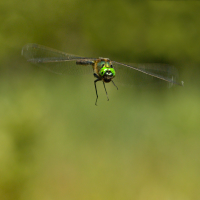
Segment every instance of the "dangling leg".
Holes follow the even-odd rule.
[[[96,100],[95,105],[97,106],[98,93],[97,92],[96,82],[100,81],[101,79],[100,80],[98,75],[94,73],[93,75],[95,75],[93,76],[97,78],[94,82],[96,94]]]
[[[108,102],[109,100],[108,95],[106,89],[104,81],[103,82],[104,86],[107,97]]]
[[[97,78],[94,82],[96,94],[96,100],[95,105],[97,106],[98,93],[97,92],[96,82],[101,81],[98,79]]]
[[[118,88],[113,81],[112,79],[112,82],[117,89],[118,91]]]
[[[99,79],[99,77],[96,73],[93,74],[94,76],[95,77],[98,79]]]

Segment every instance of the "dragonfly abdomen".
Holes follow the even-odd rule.
[[[76,59],[76,64],[79,65],[94,65],[94,62],[89,60],[81,59],[77,60]]]

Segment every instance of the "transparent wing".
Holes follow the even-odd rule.
[[[66,53],[37,44],[27,44],[22,48],[22,52],[21,54],[30,62],[36,64],[41,67],[47,70],[57,74],[82,74],[93,73],[93,70],[91,65],[77,65],[76,62],[77,59],[84,59],[90,61],[94,60],[95,59],[86,58]]]
[[[139,82],[145,83],[143,82],[149,83],[150,78],[151,80],[155,78],[169,82],[171,85],[175,84],[183,86],[183,81],[178,81],[178,72],[176,68],[172,66],[163,64],[134,64],[128,65],[130,64],[125,64],[114,61],[112,61],[114,69],[116,70],[116,76],[114,80],[114,82],[122,83],[123,84],[128,85],[132,85],[136,84]]]

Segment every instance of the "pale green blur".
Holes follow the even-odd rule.
[[[199,88],[200,40],[200,1],[147,1],[143,2],[121,1],[108,1],[50,0],[18,1],[10,0],[0,2],[0,135],[0,200],[134,200],[200,200],[200,122],[200,92]],[[176,86],[169,89],[165,83],[138,84],[133,87],[118,85],[118,91],[112,83],[106,84],[109,100],[108,102],[102,82],[97,83],[99,97],[97,106],[95,106],[95,98],[94,79],[93,75],[78,76],[58,76],[29,63],[21,56],[21,48],[28,43],[37,43],[72,54],[89,57],[105,57],[116,61],[128,63],[165,63],[173,65],[180,71],[179,78],[185,82],[185,87]]]

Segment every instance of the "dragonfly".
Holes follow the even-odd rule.
[[[96,94],[96,98],[95,105],[97,105],[98,95],[96,83],[99,81],[102,81],[104,86],[105,92],[107,96],[107,100],[109,101],[109,99],[105,84],[112,82],[118,91],[118,88],[113,79],[123,84],[134,84],[134,78],[138,78],[133,76],[132,77],[133,71],[137,71],[155,78],[168,82],[173,85],[174,84],[178,85],[183,86],[183,81],[177,81],[178,74],[177,69],[173,67],[168,65],[160,64],[128,64],[112,61],[108,58],[101,57],[97,58],[91,58],[78,56],[71,54],[66,53],[47,47],[37,44],[32,44],[32,43],[24,46],[21,53],[27,60],[27,61],[38,65],[54,73],[62,75],[63,74],[76,74],[74,75],[89,73],[93,73],[94,79],[94,85]]]

